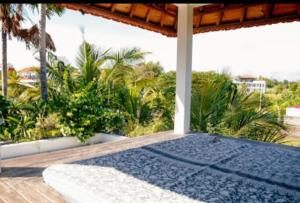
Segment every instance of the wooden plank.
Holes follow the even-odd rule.
[[[164,136],[155,135],[151,136],[146,136],[134,138],[134,141],[131,139],[124,140],[107,143],[98,144],[86,146],[51,152],[39,154],[23,157],[15,158],[13,159],[3,160],[3,166],[6,167],[17,167],[15,166],[22,167],[37,167],[37,168],[46,166],[50,164],[54,161],[59,160],[72,158],[77,159],[75,158],[80,158],[91,153],[95,154],[106,150],[115,149],[122,149],[125,147],[131,147],[138,146],[149,143],[152,143],[168,139],[176,138],[177,137],[171,134],[170,135],[164,134]]]
[[[50,202],[54,203],[59,202],[65,202],[62,196],[43,182],[42,175],[43,166],[44,167],[54,164],[63,163],[90,158],[106,154],[113,153],[154,143],[179,138],[183,135],[175,135],[171,133],[157,133],[159,134],[148,136],[143,136],[135,138],[123,140],[115,141],[107,143],[86,146],[63,150],[56,152],[51,152],[23,157],[16,158],[5,160],[3,160],[4,171],[1,175],[0,182],[0,203],[3,202]],[[13,168],[5,168],[10,165],[15,167]]]
[[[55,203],[64,203],[66,202],[60,194],[53,189],[49,187],[49,186],[44,183],[42,179],[38,179],[34,181],[29,181],[25,182],[25,185],[31,188],[32,188],[44,197],[48,199],[50,202]]]
[[[0,181],[0,192],[1,190],[0,197],[2,201],[9,203],[16,203],[14,202],[23,203],[28,203],[28,201],[21,196],[20,195],[19,193],[11,188],[5,183],[2,181]]]
[[[51,203],[51,201],[50,201],[43,196],[39,193],[36,192],[33,188],[29,187],[25,187],[23,181],[19,181],[9,180],[5,182],[10,186],[16,191],[25,199],[29,202],[36,202]]]

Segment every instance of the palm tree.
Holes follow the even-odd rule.
[[[191,106],[192,110],[191,119],[191,125],[193,129],[198,131],[207,132],[210,125],[215,126],[220,123],[236,91],[236,87],[235,86],[226,75],[221,75],[211,72],[205,73],[193,73],[192,92],[192,99]]]
[[[134,73],[133,68],[137,66],[138,64],[144,60],[146,54],[150,53],[148,52],[143,52],[139,49],[134,47],[134,48],[129,49],[129,48],[122,49],[109,55],[107,58],[111,63],[111,71],[107,78],[109,80],[114,82],[119,81],[126,81],[126,79],[132,77]]]
[[[259,96],[255,94],[248,94],[245,90],[237,88],[235,84],[233,84],[229,77],[223,74],[211,73],[193,73],[192,106],[191,125],[194,130],[204,132],[222,134],[256,140],[271,142],[281,142],[285,136],[284,130],[285,126],[279,122],[276,115],[270,111],[266,111],[263,107],[260,111],[257,107],[259,102]]]
[[[23,15],[23,11],[24,7],[23,4],[0,4],[0,18],[2,26],[1,25],[2,39],[2,94],[7,97],[7,41],[7,37],[11,38],[11,34],[19,40],[25,41],[27,48],[29,48],[33,45],[34,47],[38,47],[40,43],[38,39],[39,39],[38,35],[39,31],[37,25],[33,25],[32,27],[25,29],[21,29],[21,23],[24,19]],[[54,44],[49,34],[45,32],[46,40],[46,45],[50,50],[55,50]]]
[[[2,37],[2,95],[6,97],[7,95],[7,35],[2,26],[2,31],[1,29]]]
[[[47,79],[46,60],[46,42],[45,38],[46,22],[46,5],[44,4],[40,4],[40,51],[40,75],[41,89],[41,93],[42,99],[46,101],[48,100],[47,83]]]
[[[48,100],[47,82],[47,78],[46,57],[46,16],[49,20],[53,15],[57,14],[59,16],[63,15],[64,9],[54,6],[56,5],[50,4],[41,4],[39,5],[40,19],[40,23],[39,21],[40,29],[39,28],[40,32],[39,36],[40,42],[39,52],[40,54],[40,73],[41,91],[41,95],[43,100],[46,101]]]
[[[7,95],[7,43],[7,36],[11,37],[10,36],[12,32],[13,35],[16,35],[20,27],[20,21],[22,20],[21,13],[22,8],[18,5],[10,4],[0,4],[0,14],[1,26],[2,54],[2,95],[6,97]]]
[[[78,78],[80,83],[84,86],[85,86],[94,79],[98,80],[100,76],[100,68],[103,66],[107,59],[107,54],[109,50],[103,51],[103,52],[97,49],[97,47],[84,41],[80,47],[79,50],[78,54],[76,58],[76,62],[80,72],[80,74]]]

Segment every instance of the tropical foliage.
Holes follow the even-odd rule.
[[[175,94],[175,79],[176,75],[174,71],[165,72],[159,63],[145,62],[145,57],[148,53],[136,48],[116,50],[102,50],[95,46],[84,41],[80,47],[76,59],[76,66],[74,67],[59,60],[52,52],[48,52],[47,64],[48,74],[48,85],[49,99],[46,103],[40,97],[40,85],[32,86],[19,85],[17,76],[9,75],[11,92],[7,99],[0,96],[1,110],[4,121],[0,128],[1,140],[21,141],[45,138],[56,136],[77,136],[83,143],[96,132],[115,133],[128,136],[135,136],[173,129]],[[269,142],[281,142],[285,136],[285,128],[276,109],[273,109],[273,101],[267,97],[264,98],[264,104],[259,111],[259,95],[254,93],[249,94],[244,90],[237,87],[231,80],[229,75],[225,73],[205,72],[193,72],[192,88],[191,129],[198,132],[206,132],[214,134],[221,134],[238,137]]]

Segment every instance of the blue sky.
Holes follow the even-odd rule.
[[[298,37],[300,32],[300,22],[284,23],[252,28],[245,28],[237,30],[213,32],[194,35],[193,40],[193,70],[204,71],[213,70],[220,71],[225,68],[230,70],[233,75],[242,74],[262,75],[279,79],[300,80],[300,67],[299,52],[300,38]],[[75,57],[79,46],[82,41],[82,36],[79,27],[84,25],[85,31],[85,39],[89,42],[93,43],[104,49],[111,48],[116,50],[125,47],[131,47],[135,46],[153,53],[146,57],[146,60],[159,61],[166,71],[175,70],[176,66],[176,38],[168,38],[163,35],[102,18],[92,16],[87,14],[83,15],[80,12],[67,10],[62,17],[54,17],[49,21],[47,21],[47,31],[52,37],[55,43],[57,50],[56,55],[66,57],[70,63],[75,65]],[[24,43],[14,40],[8,41],[8,62],[18,69],[29,66],[38,64],[30,50],[26,50]],[[39,21],[34,16],[33,21]]]

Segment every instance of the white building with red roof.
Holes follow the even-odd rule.
[[[23,83],[34,85],[34,84],[38,83],[38,75],[39,67],[28,67],[24,68],[18,71],[18,75],[20,76],[20,81]]]
[[[261,93],[265,93],[266,89],[266,82],[263,80],[257,80],[257,78],[251,75],[247,74],[243,75],[241,75],[236,77],[233,81],[233,82],[239,86],[246,85],[247,89],[248,92],[252,92],[256,91]]]

